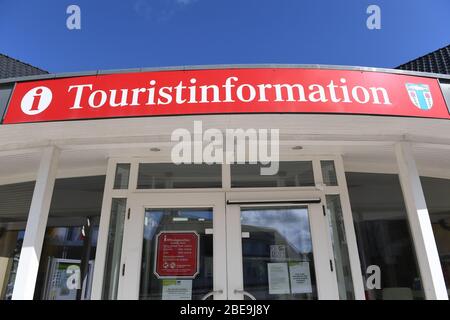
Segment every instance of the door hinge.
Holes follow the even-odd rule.
[[[333,263],[331,259],[329,261],[330,265],[330,269],[332,273],[334,269],[333,268]]]
[[[122,276],[124,276],[125,272],[125,264],[123,264],[122,267]]]
[[[127,219],[130,220],[130,208],[128,208]]]
[[[323,216],[326,216],[326,210],[325,205],[322,206],[323,210]]]

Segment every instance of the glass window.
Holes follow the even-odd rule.
[[[324,184],[328,186],[337,186],[338,184],[335,167],[334,162],[333,160],[326,160],[324,161],[320,161],[321,165],[322,175]]]
[[[448,293],[450,299],[450,180],[426,177],[421,177],[421,181],[431,221],[437,247]]]
[[[115,177],[114,184],[114,189],[128,189],[129,181],[130,168],[130,164],[128,163],[124,163],[122,164],[117,164],[116,167]]]
[[[84,177],[56,179],[48,219],[41,255],[34,296],[35,299],[52,300],[83,300],[90,299],[93,271],[95,260],[95,256],[105,176],[94,176],[90,177]]]
[[[200,300],[206,294],[213,290],[213,235],[205,230],[213,228],[213,210],[209,208],[186,208],[176,209],[169,208],[165,209],[145,209],[144,234],[141,267],[141,277],[139,298],[143,300]],[[158,246],[156,243],[158,238]]]
[[[11,184],[0,186],[0,299],[9,301],[12,297],[17,269],[19,261],[24,236],[24,232],[31,203],[35,182],[27,182],[23,183]]]
[[[250,293],[258,300],[306,300],[317,299],[317,292],[314,265],[312,241],[307,207],[255,207],[255,208],[241,208],[241,224],[243,234],[248,233],[242,239],[243,269],[244,290]]]
[[[189,188],[222,188],[222,169],[220,164],[214,164],[210,165],[206,164],[183,164],[177,165],[169,163],[145,163],[139,164],[139,169],[137,187],[139,189],[166,189]]]
[[[354,294],[353,285],[350,262],[343,216],[341,204],[339,195],[326,195],[326,204],[328,211],[327,217],[328,217],[335,261],[335,266],[338,282],[339,296],[341,300],[349,300],[355,298]]]
[[[283,161],[279,163],[279,171],[274,175],[261,175],[261,168],[264,167],[260,164],[231,164],[231,187],[237,188],[256,187],[292,187],[315,186],[314,179],[312,161]]]
[[[366,287],[366,298],[371,300],[406,299],[424,299],[424,295],[411,236],[401,188],[398,175],[394,174],[383,174],[346,172],[346,174],[361,264]]]
[[[106,256],[104,272],[103,287],[102,295],[103,299],[115,300],[117,298],[118,286],[120,271],[121,256],[123,236],[126,211],[126,207],[127,199],[123,198],[112,198],[110,220],[109,224]]]

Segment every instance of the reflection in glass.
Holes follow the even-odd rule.
[[[93,271],[95,255],[96,241],[98,230],[98,220],[93,226],[91,221],[85,221],[85,226],[51,227],[47,228],[44,240],[43,250],[41,256],[43,257],[39,275],[37,281],[35,295],[35,299],[56,300],[86,300],[90,299],[90,292],[92,287]]]
[[[12,299],[13,290],[22,246],[24,234],[24,230],[5,230],[0,230],[0,271],[1,299],[8,300]]]
[[[313,166],[311,161],[281,161],[279,164],[279,171],[274,175],[261,175],[261,164],[230,164],[231,176],[231,187],[235,188],[260,187],[299,187],[314,186]]]
[[[130,168],[130,164],[128,163],[124,163],[120,164],[120,163],[116,165],[116,169],[114,183],[113,189],[128,189],[129,183]]]
[[[398,175],[390,174],[357,173],[347,172],[346,177],[348,185],[353,217],[363,276],[366,283],[366,298],[372,300],[401,299],[424,299],[424,294],[418,269],[401,188]],[[378,276],[381,282],[378,288],[376,280]],[[380,274],[377,274],[374,268],[380,270]]]
[[[137,189],[167,189],[190,188],[218,188],[222,187],[222,168],[220,164],[183,164],[177,165],[170,163],[139,163]]]
[[[333,160],[324,160],[320,161],[323,180],[324,184],[328,186],[337,186],[338,184],[335,167],[334,162]]]
[[[332,242],[335,261],[335,266],[338,282],[339,296],[341,300],[345,300],[354,299],[354,293],[350,262],[344,223],[343,215],[339,195],[326,195],[326,204],[328,211],[327,217],[328,217]]]
[[[178,299],[189,300],[198,300],[213,289],[213,234],[205,234],[205,229],[213,228],[213,211],[209,208],[181,208],[174,209],[169,208],[165,209],[145,209],[144,232],[142,256],[140,288],[139,298],[143,300],[174,300]],[[199,273],[193,278],[176,278],[178,277],[160,279],[154,274],[156,256],[155,251],[156,235],[162,231],[194,231],[200,236],[200,241],[198,250],[199,254]]]
[[[120,268],[122,245],[126,210],[127,198],[113,198],[112,200],[110,221],[109,226],[107,247],[105,267],[103,283],[103,289],[102,293],[103,299],[115,300],[117,298],[119,277],[120,273]]]
[[[434,235],[443,272],[448,294],[450,299],[450,195],[450,180],[426,177],[421,177],[421,181],[432,225]]]
[[[309,222],[308,211],[306,207],[254,207],[254,208],[241,208],[241,218],[242,232],[249,235],[242,238],[244,289],[255,296],[257,300],[263,299],[284,300],[304,300],[317,299],[317,294],[311,235]]]
[[[24,183],[10,184],[0,186],[0,300],[10,300],[12,297],[17,269],[18,265],[24,236],[24,232],[30,206],[35,183],[33,182],[26,182]]]
[[[90,299],[99,223],[104,186],[105,176],[84,177],[57,179],[55,182],[40,260],[34,295],[34,299],[57,300],[85,300]]]

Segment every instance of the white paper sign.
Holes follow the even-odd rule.
[[[268,263],[268,274],[269,290],[269,294],[290,294],[289,279],[288,268],[287,263]]]
[[[286,246],[284,245],[270,245],[270,256],[271,260],[284,260],[286,257]]]
[[[162,300],[192,300],[192,280],[174,280],[164,279],[162,285],[163,283],[162,294]]]
[[[291,286],[292,294],[303,293],[312,293],[311,278],[309,266],[309,262],[290,262],[289,265],[290,282]]]

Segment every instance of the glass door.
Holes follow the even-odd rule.
[[[225,204],[224,193],[147,193],[135,194],[130,197],[130,218],[125,222],[124,243],[122,254],[122,271],[119,283],[118,299],[165,300],[181,300],[226,299],[226,258],[225,229]]]
[[[178,167],[177,181],[172,175],[161,175],[161,167],[168,164],[141,163],[139,159],[127,163],[111,162],[108,168],[109,182],[103,205],[97,264],[105,267],[94,269],[93,297],[107,299],[336,299],[364,299],[364,290],[344,174],[342,161],[315,158],[298,162],[292,161],[283,164],[284,174],[275,177],[249,175],[247,168],[224,166],[222,170],[214,169],[214,184],[186,184],[186,181],[197,181],[189,167],[181,175]]]
[[[118,299],[185,300],[218,299],[291,300],[339,299],[336,269],[330,227],[321,195],[314,192],[266,191],[238,192],[135,193],[129,197],[129,206],[125,215],[125,220],[118,291]]]
[[[227,239],[229,283],[228,299],[277,300],[296,300],[335,299],[339,298],[330,236],[326,218],[324,215],[320,197],[313,195],[284,194],[280,196],[261,193],[239,193],[227,193]]]

